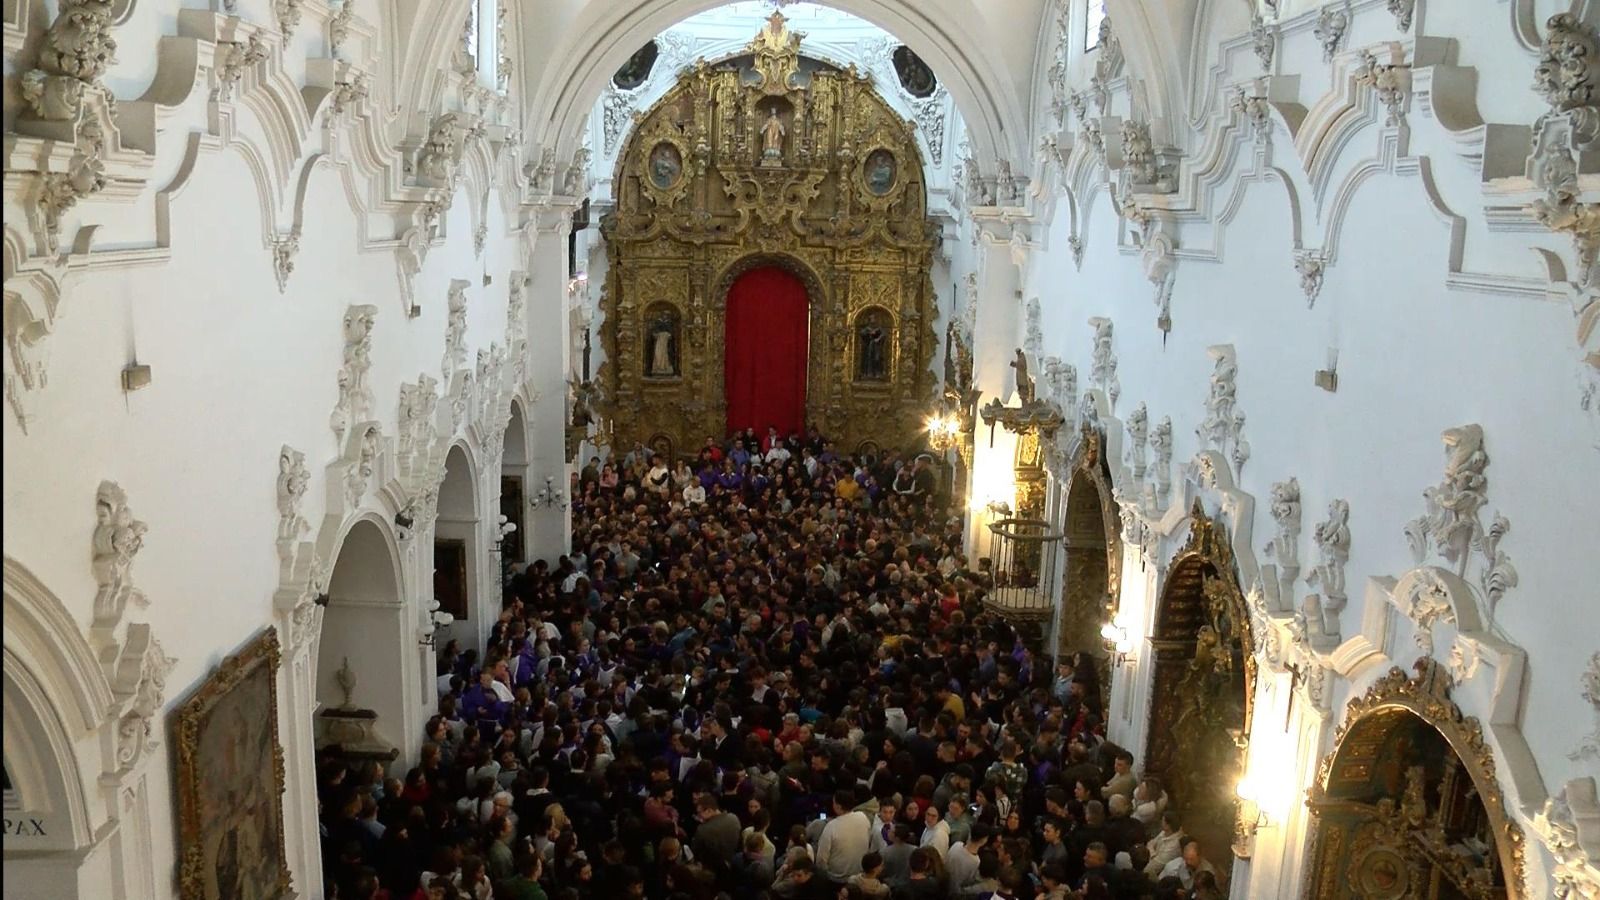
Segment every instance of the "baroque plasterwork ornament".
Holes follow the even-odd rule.
[[[1050,90],[1050,110],[1056,130],[1060,130],[1065,123],[1068,107],[1068,70],[1071,45],[1070,33],[1071,23],[1071,7],[1063,3],[1056,13],[1052,61],[1047,73],[1047,83]]]
[[[1556,864],[1551,873],[1553,896],[1557,900],[1590,900],[1600,896],[1600,857],[1592,856],[1581,840],[1580,828],[1574,806],[1581,803],[1592,818],[1596,807],[1594,778],[1568,780],[1561,791],[1546,800],[1533,823]]]
[[[1120,384],[1117,374],[1117,358],[1113,351],[1114,326],[1109,318],[1096,316],[1089,319],[1088,323],[1094,330],[1091,375],[1091,384],[1104,392],[1111,407],[1114,411],[1117,399],[1120,395]]]
[[[473,246],[475,258],[481,258],[483,252],[485,248],[488,234],[488,227],[486,222],[480,222],[475,228],[473,232]]]
[[[66,172],[51,172],[41,179],[33,204],[36,236],[47,255],[55,255],[61,248],[61,228],[64,217],[78,202],[100,193],[107,184],[105,160],[106,142],[103,126],[94,116],[86,113],[77,128],[77,142]]]
[[[1040,301],[1036,295],[1026,300],[1025,311],[1025,329],[1024,348],[1030,357],[1038,358],[1043,355],[1043,345],[1044,337],[1042,327],[1042,311]]]
[[[277,539],[280,555],[293,553],[296,545],[309,530],[309,524],[301,512],[311,476],[304,453],[285,444],[280,448],[279,467],[277,482],[277,505],[279,516]]]
[[[1152,430],[1150,443],[1155,455],[1154,478],[1155,497],[1158,509],[1165,510],[1170,506],[1171,482],[1171,470],[1173,451],[1173,427],[1170,417],[1164,417]]]
[[[1308,308],[1313,308],[1323,286],[1327,263],[1325,255],[1319,251],[1302,249],[1294,252],[1294,268],[1299,278],[1302,291],[1305,296]]]
[[[554,187],[554,181],[557,164],[556,149],[552,146],[547,146],[541,149],[540,159],[537,163],[530,162],[525,170],[525,175],[529,178],[531,191],[537,195],[545,195],[551,193]]]
[[[1491,625],[1498,605],[1504,594],[1518,583],[1518,574],[1499,544],[1510,528],[1509,520],[1497,513],[1486,528],[1479,515],[1487,500],[1487,457],[1482,428],[1474,423],[1446,430],[1442,436],[1447,456],[1442,481],[1422,492],[1427,506],[1425,514],[1406,524],[1404,530],[1415,560],[1420,567],[1435,551],[1453,566],[1456,576],[1465,579],[1475,559],[1478,564],[1478,581],[1485,607],[1484,616]]]
[[[1336,0],[1336,2],[1323,7],[1319,12],[1313,32],[1318,44],[1322,47],[1324,62],[1331,62],[1340,48],[1350,23],[1350,13],[1347,6],[1348,0]]]
[[[1151,185],[1157,180],[1157,170],[1153,144],[1149,124],[1131,119],[1125,119],[1120,126],[1123,159],[1134,185]]]
[[[1600,35],[1571,14],[1560,14],[1550,18],[1534,79],[1534,89],[1550,107],[1535,123],[1532,151],[1525,172],[1542,195],[1529,205],[1529,211],[1543,226],[1572,240],[1579,274],[1575,280],[1581,291],[1593,292],[1600,283],[1600,204],[1580,202],[1578,151],[1600,149]]]
[[[460,153],[461,142],[460,138],[461,124],[456,113],[445,113],[434,120],[424,143],[418,153],[415,170],[418,182],[432,187],[444,187],[450,185]]]
[[[1348,502],[1342,499],[1333,499],[1329,504],[1326,519],[1317,525],[1313,532],[1313,540],[1318,549],[1318,562],[1306,576],[1306,585],[1320,592],[1307,595],[1304,607],[1309,624],[1321,635],[1336,644],[1341,634],[1339,615],[1348,603],[1345,579],[1345,568],[1348,561],[1351,543]]]
[[[218,49],[220,56],[217,72],[217,83],[212,96],[218,102],[231,102],[238,84],[246,70],[253,68],[268,58],[268,51],[259,33],[252,33],[246,41],[220,42]]]
[[[574,156],[567,169],[564,180],[563,193],[571,197],[581,197],[587,193],[588,174],[591,152],[587,147],[579,147],[575,152]]]
[[[344,44],[349,36],[351,25],[354,19],[355,5],[355,0],[342,0],[337,10],[330,18],[328,24],[329,46],[331,55],[335,58],[339,58]]]
[[[1235,351],[1231,344],[1219,344],[1208,348],[1207,353],[1214,361],[1214,369],[1209,381],[1208,395],[1205,404],[1206,413],[1197,431],[1202,449],[1213,449],[1223,454],[1234,463],[1236,475],[1241,474],[1243,466],[1250,456],[1249,443],[1243,439],[1244,417],[1236,402],[1237,363]]]
[[[1069,248],[1074,263],[1075,269],[1081,271],[1085,249],[1085,245],[1083,239],[1077,234],[1069,235],[1068,242]]]
[[[397,466],[400,478],[409,493],[415,495],[432,479],[435,467],[431,463],[437,431],[438,380],[422,372],[415,384],[405,383],[400,386],[397,426]]]
[[[1600,652],[1596,652],[1590,659],[1581,676],[1582,697],[1592,709],[1596,729],[1587,736],[1573,753],[1569,754],[1569,758],[1575,761],[1586,759],[1600,760]]]
[[[637,97],[636,92],[621,90],[609,84],[602,100],[602,144],[605,157],[610,158],[615,154],[620,138],[633,119]]]
[[[284,35],[282,45],[287,45],[302,18],[303,12],[303,0],[274,0],[274,9],[280,32]]]
[[[360,107],[370,97],[370,75],[364,71],[356,70],[351,73],[348,79],[336,82],[330,101],[330,111],[334,118],[340,118]]]
[[[1403,33],[1410,30],[1413,20],[1415,10],[1416,0],[1386,0],[1386,8],[1395,18],[1398,29]]]
[[[294,270],[296,256],[300,246],[300,231],[296,229],[281,238],[276,238],[271,241],[271,248],[275,278],[280,294],[285,293],[289,279]]]
[[[114,482],[103,480],[96,493],[96,524],[92,537],[92,571],[98,587],[94,602],[93,632],[108,638],[123,620],[129,603],[141,608],[148,606],[148,598],[133,585],[131,566],[142,547],[147,525],[134,517],[122,488]]]
[[[1382,63],[1371,50],[1364,50],[1354,70],[1354,78],[1357,84],[1370,88],[1386,112],[1385,127],[1393,127],[1404,124],[1410,81],[1410,67],[1399,63]]]
[[[141,626],[137,642],[143,644],[143,651],[136,657],[137,679],[131,692],[127,708],[118,723],[117,761],[122,768],[131,766],[158,745],[157,719],[165,699],[166,678],[176,665],[177,660],[166,655],[159,641],[147,632],[148,626]],[[136,641],[130,639],[130,650]]]
[[[354,457],[348,461],[344,482],[344,499],[348,512],[359,508],[371,485],[381,447],[381,433],[376,423],[367,423],[362,429],[354,448]]]
[[[447,304],[447,316],[444,354],[441,365],[441,380],[448,384],[453,373],[465,365],[467,360],[466,340],[467,322],[467,302],[466,289],[471,285],[467,279],[452,279],[449,286]]]
[[[376,306],[367,304],[349,306],[342,321],[344,345],[341,368],[338,373],[339,397],[334,411],[330,417],[330,425],[341,445],[354,424],[371,418],[374,399],[368,376],[371,364],[372,331],[377,311]]]
[[[1128,444],[1128,460],[1135,481],[1143,481],[1147,470],[1147,449],[1149,433],[1148,412],[1146,404],[1142,401],[1128,416],[1124,426]]]
[[[1282,593],[1284,585],[1292,584],[1299,570],[1298,542],[1302,527],[1301,489],[1297,478],[1292,477],[1285,481],[1273,483],[1270,488],[1269,512],[1275,524],[1274,536],[1267,544],[1264,551],[1267,556],[1276,560],[1280,576],[1280,596],[1289,600],[1293,595]]]
[[[103,92],[100,81],[109,65],[115,61],[116,42],[113,37],[114,4],[109,0],[61,0],[57,17],[45,33],[44,42],[38,52],[37,67],[21,75],[19,86],[22,97],[38,118],[53,121],[69,121],[79,117],[84,96],[87,91]]]
[[[1073,410],[1077,400],[1077,371],[1075,367],[1056,357],[1050,357],[1045,360],[1044,366],[1045,384],[1049,393],[1049,398],[1059,407],[1064,410]]]
[[[1262,94],[1248,92],[1244,86],[1239,86],[1235,91],[1229,107],[1239,113],[1250,127],[1250,132],[1256,144],[1265,146],[1270,144],[1273,129],[1268,98]]]
[[[1270,23],[1258,13],[1252,17],[1251,36],[1252,48],[1264,72],[1271,72],[1278,35],[1278,26],[1274,23]]]
[[[942,166],[942,161],[946,129],[948,93],[940,84],[932,96],[913,101],[914,120],[925,141],[929,156],[929,160],[934,167]]]

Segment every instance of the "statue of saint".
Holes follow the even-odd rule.
[[[1029,366],[1024,350],[1017,348],[1016,357],[1011,365],[1016,371],[1016,391],[1022,405],[1026,406],[1034,401],[1034,387],[1032,379],[1029,373]]]
[[[782,158],[785,128],[778,117],[776,109],[769,109],[767,119],[762,128],[763,160],[776,160]]]
[[[859,376],[863,379],[878,380],[887,377],[886,344],[887,332],[875,322],[867,322],[859,332],[860,348]]]
[[[658,321],[652,334],[652,352],[649,372],[650,376],[671,376],[677,374],[672,355],[672,327],[669,320],[663,319]]]

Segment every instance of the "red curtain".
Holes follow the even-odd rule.
[[[776,426],[782,435],[804,429],[808,348],[808,297],[802,281],[782,269],[764,266],[741,275],[729,288],[726,311],[724,390],[727,404],[727,427],[730,432],[749,427],[764,435],[767,426]]]

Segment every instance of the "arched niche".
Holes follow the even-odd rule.
[[[1153,652],[1154,682],[1144,766],[1146,773],[1160,776],[1189,836],[1199,840],[1207,857],[1222,870],[1232,865],[1228,849],[1234,842],[1239,807],[1234,789],[1244,771],[1246,747],[1252,725],[1257,666],[1247,604],[1239,585],[1233,553],[1223,526],[1208,516],[1197,498],[1191,511],[1188,541],[1171,561],[1163,583],[1149,644]]]
[[[1068,470],[1063,504],[1064,566],[1057,647],[1062,656],[1082,650],[1097,655],[1102,643],[1100,627],[1115,616],[1119,605],[1122,555],[1120,519],[1099,431],[1085,426]]]
[[[527,560],[526,489],[530,461],[527,448],[527,428],[523,405],[519,399],[512,399],[510,407],[510,415],[505,433],[500,476],[500,512],[517,529],[498,544],[499,558],[496,564],[506,570]]]
[[[454,622],[440,630],[441,640],[458,639],[466,646],[482,646],[495,613],[486,608],[487,585],[483,584],[484,571],[479,562],[487,550],[483,543],[474,465],[464,445],[457,442],[448,452],[445,463],[445,475],[441,483],[434,543],[433,598],[439,602],[440,610],[454,616]]]
[[[349,706],[375,713],[374,731],[392,747],[404,747],[405,700],[402,655],[407,652],[405,618],[398,555],[385,530],[369,517],[354,521],[339,546],[329,585],[319,641],[316,674],[316,701],[325,713],[345,706],[342,669],[354,678]],[[325,736],[319,743],[329,743]]]
[[[1495,774],[1495,762],[1478,719],[1465,716],[1450,698],[1450,676],[1434,660],[1420,659],[1410,676],[1395,666],[1363,695],[1348,704],[1332,750],[1323,759],[1306,801],[1314,820],[1305,896],[1310,900],[1433,898],[1501,898],[1512,900],[1543,895],[1526,893],[1524,834],[1506,809],[1504,796]]]

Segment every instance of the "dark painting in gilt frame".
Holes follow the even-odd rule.
[[[244,897],[276,900],[293,896],[285,849],[282,798],[285,788],[285,767],[278,732],[276,677],[280,656],[276,629],[269,627],[236,654],[226,659],[187,701],[174,711],[180,854],[180,895],[183,900],[233,900]]]

